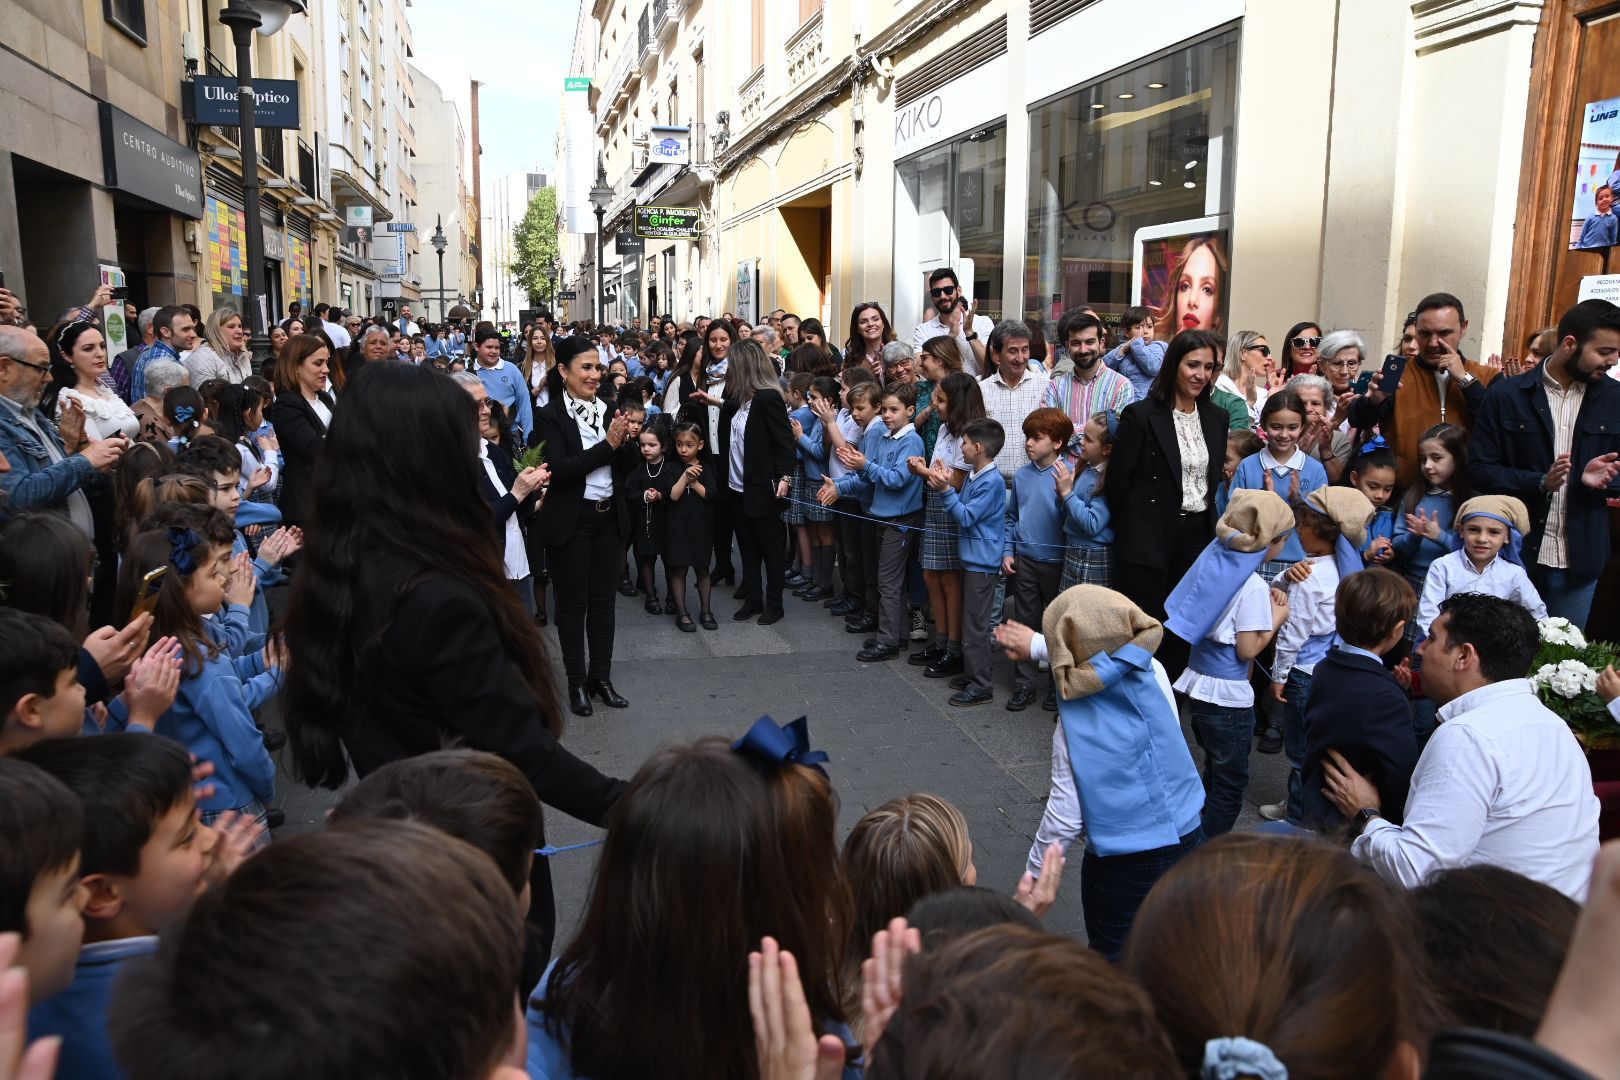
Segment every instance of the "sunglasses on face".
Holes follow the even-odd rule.
[[[1256,344],[1248,347],[1245,351],[1258,351],[1264,357],[1268,358],[1272,355],[1268,344]]]
[[[1291,339],[1292,346],[1296,349],[1314,349],[1318,347],[1321,341],[1321,337],[1306,337],[1302,336]]]
[[[930,289],[930,293],[932,297],[937,298],[949,296],[954,294],[956,290],[956,286],[950,286],[946,287],[938,287]]]

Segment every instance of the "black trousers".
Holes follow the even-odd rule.
[[[1126,551],[1115,545],[1115,578],[1118,590],[1150,616],[1161,621],[1166,617],[1164,606],[1169,594],[1195,562],[1214,535],[1214,513],[1208,510],[1201,513],[1178,516],[1171,524],[1168,536],[1168,560],[1166,566],[1154,567],[1125,561]],[[1188,662],[1192,645],[1166,630],[1156,655],[1171,679],[1176,679]]]
[[[729,492],[732,515],[742,562],[741,583],[744,600],[761,603],[766,611],[782,610],[786,567],[785,526],[779,512],[752,518],[744,513],[742,495],[733,490]],[[763,563],[763,582],[760,574]]]
[[[547,566],[551,574],[556,603],[556,624],[566,672],[571,687],[583,684],[587,679],[610,678],[614,642],[616,590],[623,566],[624,546],[616,513],[610,501],[605,510],[598,510],[595,500],[585,500],[573,533],[563,545],[547,548]]]

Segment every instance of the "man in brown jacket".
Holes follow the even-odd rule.
[[[1469,431],[1489,383],[1500,374],[1499,369],[1466,360],[1458,350],[1468,326],[1461,300],[1442,291],[1422,298],[1415,310],[1418,354],[1405,370],[1398,386],[1382,387],[1382,372],[1375,378],[1367,394],[1352,404],[1348,417],[1352,427],[1366,429],[1377,425],[1398,459],[1397,494],[1420,477],[1418,444],[1423,432],[1440,423],[1450,423]]]

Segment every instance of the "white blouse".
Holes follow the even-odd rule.
[[[1208,504],[1208,482],[1209,458],[1208,447],[1203,436],[1199,414],[1196,408],[1187,414],[1172,408],[1172,413],[1181,462],[1182,513],[1194,513],[1204,511]]]
[[[60,391],[56,408],[56,421],[61,422],[64,400],[71,397],[83,407],[85,414],[85,433],[91,438],[98,441],[120,434],[133,439],[139,435],[140,423],[129,405],[110,390],[98,389],[93,395],[70,387]]]

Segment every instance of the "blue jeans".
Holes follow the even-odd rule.
[[[1240,811],[1249,776],[1249,753],[1254,731],[1255,715],[1253,707],[1233,708],[1190,699],[1189,710],[1195,740],[1206,756],[1203,777],[1205,804],[1202,814],[1202,830],[1210,838],[1230,832]]]
[[[1303,819],[1302,782],[1302,768],[1307,745],[1304,710],[1312,675],[1295,669],[1290,672],[1285,688],[1285,700],[1282,719],[1282,736],[1285,755],[1290,765],[1286,800],[1287,820],[1297,822]]]
[[[1205,841],[1203,829],[1199,826],[1173,844],[1143,852],[1105,857],[1097,855],[1088,844],[1084,854],[1081,869],[1081,897],[1083,914],[1089,945],[1112,962],[1117,961],[1140,905],[1158,879],[1183,857]]]
[[[1548,567],[1536,562],[1528,568],[1530,577],[1548,610],[1549,616],[1566,618],[1572,623],[1584,629],[1590,613],[1598,579],[1573,576],[1568,570]]]

